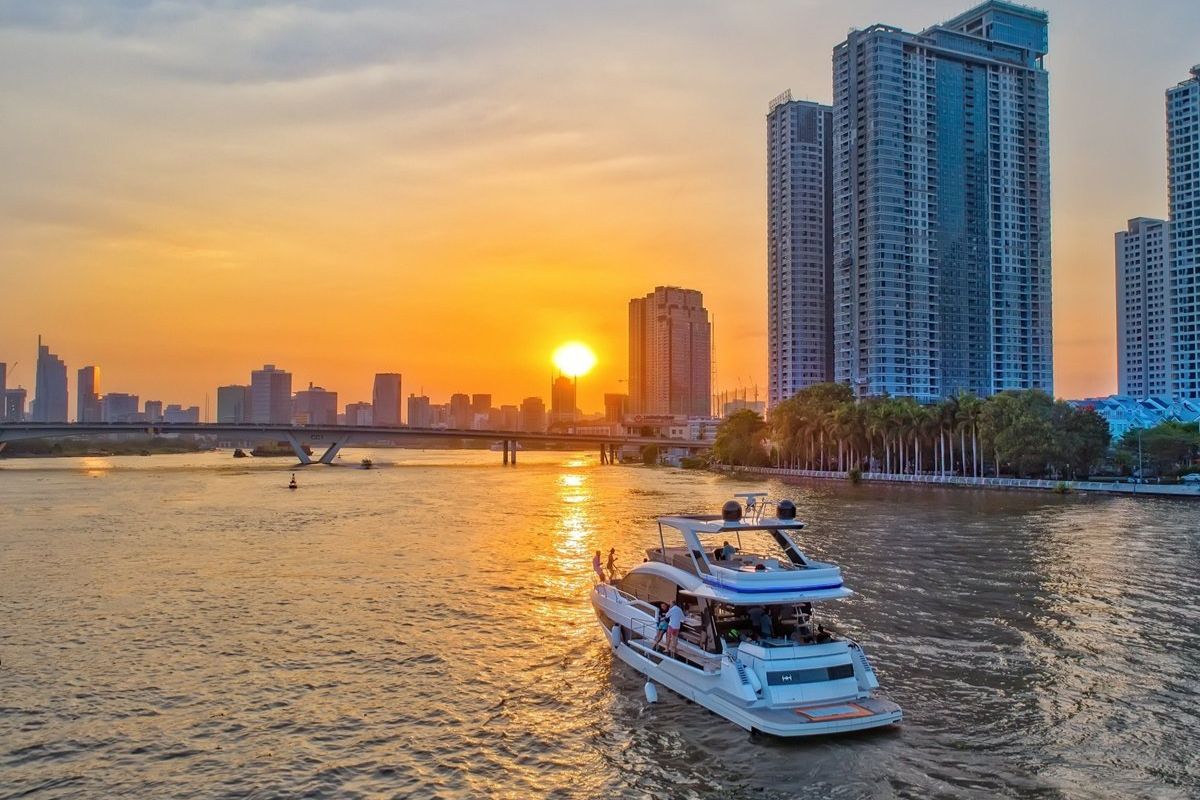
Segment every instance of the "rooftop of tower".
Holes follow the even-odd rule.
[[[1048,53],[1048,14],[1042,10],[1004,0],[988,0],[951,19],[927,29],[924,34],[939,30],[956,32],[1026,49],[1040,56]]]

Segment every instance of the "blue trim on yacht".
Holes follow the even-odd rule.
[[[794,586],[785,586],[757,588],[751,588],[728,584],[711,578],[702,576],[702,581],[706,584],[714,587],[745,594],[773,594],[799,592],[819,591],[843,588],[844,583],[828,584],[798,587]]]

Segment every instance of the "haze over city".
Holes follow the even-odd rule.
[[[595,348],[599,363],[580,389],[580,407],[594,411],[626,375],[626,302],[661,284],[701,289],[715,320],[716,389],[766,384],[764,119],[769,99],[790,86],[794,97],[830,102],[830,50],[850,29],[879,21],[915,30],[963,10],[953,1],[911,3],[639,4],[399,7],[373,2],[239,5],[108,2],[0,5],[0,64],[8,76],[0,143],[6,179],[0,187],[0,255],[6,311],[0,318],[0,360],[32,366],[37,332],[72,366],[102,364],[107,388],[193,403],[267,362],[352,397],[368,397],[374,372],[404,372],[406,392],[488,391],[509,399],[548,392],[553,347],[575,338]],[[1126,4],[1049,2],[1050,44],[1056,395],[1074,398],[1115,392],[1112,236],[1133,215],[1166,215],[1162,93],[1196,61],[1194,29],[1170,23],[1191,4],[1165,1],[1138,9],[1139,26],[1129,26]],[[10,379],[32,386],[31,372]]]

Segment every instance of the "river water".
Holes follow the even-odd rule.
[[[1177,500],[1066,496],[830,484],[795,486],[664,469],[600,466],[592,454],[521,452],[519,467],[502,468],[497,453],[378,450],[375,469],[312,467],[299,472],[300,490],[288,492],[285,462],[218,455],[0,461],[0,797],[651,797],[658,798],[1195,797],[1199,794],[1200,506]],[[793,496],[811,528],[801,538],[808,553],[840,563],[856,598],[827,605],[838,625],[862,641],[886,691],[906,712],[899,729],[852,737],[791,742],[755,737],[662,689],[658,705],[646,705],[639,676],[610,657],[588,603],[591,553],[614,546],[627,567],[657,538],[652,518],[664,512],[714,510],[736,490]],[[355,465],[365,451],[346,451],[343,464]]]

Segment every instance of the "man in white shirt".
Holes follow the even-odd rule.
[[[677,598],[672,603],[667,615],[666,650],[669,655],[677,656],[678,637],[684,617],[684,610],[679,606]]]

